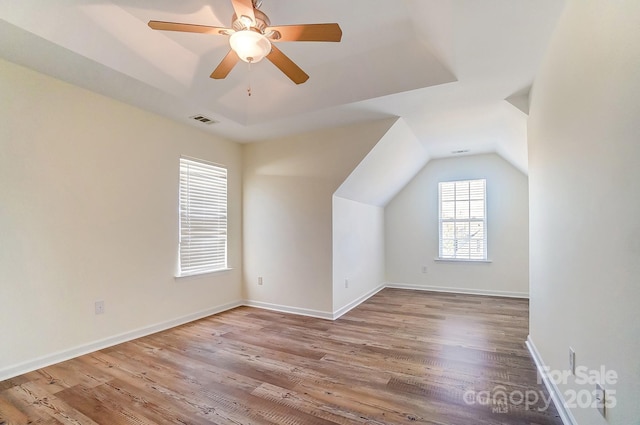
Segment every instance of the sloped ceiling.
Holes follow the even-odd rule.
[[[550,36],[565,3],[561,0],[358,0],[264,0],[262,8],[274,25],[305,23],[338,22],[344,31],[342,43],[280,43],[278,47],[310,75],[308,83],[296,86],[266,60],[249,66],[241,62],[225,80],[213,80],[208,77],[229,49],[225,36],[153,31],[146,24],[153,19],[229,27],[233,11],[229,0],[62,0],[51,2],[24,0],[18,2],[0,2],[0,56],[67,81],[238,142],[259,142],[301,132],[390,117],[401,117],[431,157],[442,157],[464,149],[469,153],[498,152],[526,173],[526,115],[520,111],[527,101],[523,95],[530,86]],[[188,118],[199,113],[220,122],[209,126]]]
[[[362,203],[383,207],[419,172],[430,159],[423,145],[419,142],[406,123],[401,117],[392,123],[387,131],[368,154],[358,165],[337,190],[334,195]]]

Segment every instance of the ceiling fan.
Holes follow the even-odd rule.
[[[149,21],[148,26],[155,30],[160,30],[199,33],[229,36],[230,51],[209,77],[216,79],[224,79],[229,73],[239,60],[250,63],[257,63],[266,57],[270,61],[294,82],[300,84],[308,80],[309,76],[285,54],[275,46],[274,42],[299,41],[312,41],[335,42],[341,41],[342,31],[338,23],[306,24],[296,25],[270,26],[270,21],[267,15],[259,10],[263,0],[231,0],[233,8],[235,12],[232,18],[232,28],[159,21]]]

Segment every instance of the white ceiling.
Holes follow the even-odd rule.
[[[296,133],[381,118],[402,117],[431,158],[449,156],[453,150],[469,150],[469,154],[495,151],[526,173],[526,96],[557,20],[564,7],[564,0],[264,0],[262,8],[274,25],[338,22],[343,30],[342,43],[279,43],[278,47],[311,76],[308,82],[297,86],[266,60],[251,66],[240,62],[225,80],[213,80],[208,77],[228,51],[228,39],[223,36],[155,31],[146,26],[150,19],[229,27],[233,11],[229,0],[24,0],[0,3],[0,56],[94,91],[239,142],[256,142]],[[188,119],[201,113],[220,122],[208,126]],[[251,85],[252,97],[246,94]]]

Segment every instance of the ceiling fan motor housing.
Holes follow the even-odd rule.
[[[259,30],[259,32],[264,33],[265,29],[270,25],[270,21],[267,15],[261,11],[257,9],[254,10],[255,20],[254,24],[247,22],[241,18],[238,18],[234,12],[232,19],[232,28],[236,31],[240,31],[252,28]]]

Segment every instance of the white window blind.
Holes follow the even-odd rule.
[[[443,259],[487,260],[486,217],[486,179],[475,180],[439,182],[439,257]]]
[[[180,217],[179,264],[179,275],[184,276],[210,272],[227,268],[227,172],[226,168],[195,160],[182,157],[180,161],[180,168],[179,213]]]

